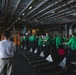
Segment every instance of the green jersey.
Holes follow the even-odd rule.
[[[45,39],[46,40],[45,43],[47,45],[49,45],[51,40],[49,36],[46,36]]]
[[[57,36],[59,37],[56,37],[56,47],[58,48],[59,45],[62,45],[63,41],[63,38],[61,36]]]
[[[23,38],[24,42],[25,41],[27,40],[25,35]]]
[[[66,42],[66,37],[63,37],[63,42]]]
[[[56,37],[52,38],[52,43],[55,44],[56,42]]]
[[[67,44],[69,45],[72,50],[76,50],[76,37],[71,37],[68,42]]]
[[[34,36],[30,36],[29,39],[30,42],[32,42],[36,41],[36,37]]]
[[[39,38],[38,41],[38,46],[42,46],[43,45],[43,41],[42,38]]]

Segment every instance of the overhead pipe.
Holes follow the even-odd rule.
[[[52,21],[45,22],[45,24],[56,23],[54,24],[58,23],[62,24],[63,23],[70,23],[75,21],[76,20],[72,20],[68,21],[70,20],[63,22],[59,20],[53,20],[55,21],[50,22]]]
[[[20,13],[18,16],[19,17],[24,11],[25,13],[25,11],[31,4],[34,0],[32,0],[27,4],[26,8],[25,6],[24,8]]]
[[[58,6],[58,7],[45,13],[42,15],[35,18],[34,19],[34,20],[42,17],[46,15],[51,13],[51,12],[59,9],[60,8],[62,7],[60,6]]]
[[[5,6],[5,0],[2,0],[2,5],[1,3],[2,6],[1,7],[4,12],[5,8],[4,10]]]
[[[5,0],[5,12],[6,12],[8,5],[9,1],[8,3],[9,0]]]
[[[58,16],[63,16],[70,13],[76,12],[75,10],[71,10],[71,11],[66,12],[56,16],[49,18],[45,20],[42,21],[45,21],[50,20],[56,18],[60,17]]]
[[[65,8],[67,9],[64,9],[58,12],[51,15],[49,15],[46,17],[39,19],[40,20],[44,20],[48,18],[52,17],[59,14],[69,11],[71,9]]]
[[[74,10],[64,13],[61,14],[56,16],[49,19],[48,20],[52,20],[58,18],[58,17],[70,14],[76,12],[76,10]],[[47,21],[47,20],[43,20],[46,21]]]
[[[57,20],[60,21],[65,18],[65,16],[61,16],[61,17],[54,19],[46,21],[46,23],[51,22],[49,23],[53,22],[56,22]],[[74,21],[76,20],[71,20]],[[69,15],[70,15],[70,14],[69,13]],[[69,22],[69,19],[68,20]]]
[[[62,17],[66,18],[64,17],[71,14],[72,13],[76,12],[76,11],[71,11],[73,12],[68,12],[62,15],[58,16],[57,15],[54,19],[50,19],[46,22],[50,21],[59,19],[60,17],[64,18]],[[44,22],[45,22],[45,21],[44,20]],[[64,16],[64,15],[65,15],[65,16]]]
[[[61,21],[64,20],[62,19],[66,17],[59,17],[58,19],[49,20],[43,23],[47,23],[50,22],[51,23],[52,22]]]
[[[21,0],[18,0],[17,5],[16,3],[13,13],[12,11],[11,19],[13,15],[17,9],[21,2]]]
[[[76,8],[76,6],[72,6],[74,7],[64,9],[64,10],[58,12],[52,15],[50,15],[45,18],[39,19],[42,20],[46,20],[48,17],[48,19],[52,17],[53,15],[55,18],[55,14],[56,15],[60,14],[59,15],[63,13],[67,12],[71,10],[73,10],[73,8]]]
[[[27,16],[29,15],[36,10],[41,6],[49,0],[45,0],[43,1],[39,4],[37,5],[39,6],[37,6],[32,10],[25,16],[21,19],[28,17]]]
[[[54,22],[52,21],[56,20],[54,21],[59,20],[65,17],[63,16],[60,17],[52,20],[44,21],[43,20],[44,24],[46,22]]]
[[[9,20],[7,24],[8,26],[8,24],[10,21],[10,20],[17,9],[19,5],[21,2],[21,0],[18,0],[17,4],[15,6],[14,11],[13,11]]]
[[[64,18],[66,17],[58,17],[60,18],[56,19],[58,18],[55,19],[46,21],[46,23],[51,22],[49,23],[53,22],[56,22],[57,20],[62,21],[63,19]],[[70,21],[69,18],[68,20]],[[74,21],[73,19],[72,21]],[[67,19],[68,18],[66,18],[66,19]],[[65,23],[65,20],[64,21]],[[44,21],[44,23],[45,23],[45,22]]]
[[[52,12],[53,11],[55,11],[63,7],[64,7],[66,6],[62,6],[58,7],[48,12],[44,13],[44,14],[39,16],[33,19],[37,19],[42,17]],[[68,4],[67,5],[71,4],[72,3],[76,1],[72,0],[74,1],[70,0],[72,1]]]
[[[5,0],[5,11],[4,9],[5,13],[7,13],[8,8],[10,4],[11,0]]]
[[[27,4],[26,8],[25,6],[24,8],[20,13],[16,19],[15,22],[21,14],[30,6],[33,1],[34,0],[32,0]],[[9,30],[10,28],[13,24],[12,24],[6,29]]]
[[[47,16],[40,19],[38,20],[42,20],[48,18],[52,16],[57,15],[63,12],[63,13],[76,7],[74,5],[73,7],[64,9],[58,12]]]
[[[54,4],[49,5],[45,8],[32,16],[29,18],[27,19],[30,19],[41,13],[50,8],[56,5],[61,2],[63,1],[61,1],[57,2],[59,1],[55,2]]]

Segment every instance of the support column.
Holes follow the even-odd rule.
[[[65,24],[65,34],[66,38],[68,35],[68,31],[67,24]]]

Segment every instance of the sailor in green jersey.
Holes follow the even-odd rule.
[[[63,41],[62,34],[59,34],[56,38],[56,43],[57,53],[57,57],[60,62],[64,57],[64,54],[61,54],[62,49],[64,53],[63,45]]]
[[[68,54],[66,58],[66,65],[69,69],[70,65],[71,62],[76,60],[76,37],[74,33],[67,43],[66,42],[62,44],[65,44],[71,47],[70,48],[70,49]]]
[[[46,33],[46,35],[45,40],[44,40],[46,45],[50,45],[50,42],[51,40],[48,33]]]
[[[29,37],[29,41],[31,42],[35,42],[36,41],[36,37],[33,35]]]
[[[27,34],[23,36],[25,37],[23,37],[25,49],[28,50],[29,48],[28,49],[29,41],[28,33],[25,33]]]
[[[23,36],[20,36],[20,41],[21,45],[20,45],[22,49],[23,47]]]
[[[48,33],[47,32],[44,40],[43,40],[45,44],[44,53],[45,57],[47,57],[50,53],[50,40],[51,40]]]
[[[56,37],[56,48],[58,49],[64,47],[62,45],[63,41],[62,34],[58,34],[60,35]]]
[[[27,38],[26,40],[26,35],[24,35],[23,38],[23,48],[25,49]]]
[[[68,42],[67,45],[69,45],[71,49],[72,50],[76,50],[76,37],[72,36]]]
[[[36,38],[34,34],[30,36],[29,39],[30,45],[30,49],[31,47],[34,53],[35,48],[35,44]]]
[[[67,41],[65,35],[63,35],[62,38],[63,38],[63,42],[66,42]],[[65,45],[63,45],[64,49],[66,49],[68,47]]]
[[[26,35],[24,35],[23,38],[24,41],[28,40],[26,39]]]
[[[22,42],[23,41],[23,37],[21,35],[20,37],[20,42]]]
[[[29,37],[27,32],[26,35],[26,50],[29,50]]]
[[[66,38],[64,34],[62,37],[63,38],[63,42],[66,42]]]
[[[52,39],[52,44],[56,44],[56,34]]]
[[[52,52],[53,56],[55,56],[59,53],[57,53],[56,44],[56,35],[54,35],[52,39],[51,50],[51,54]]]
[[[41,35],[40,34],[38,41],[38,50],[37,54],[40,54],[43,49],[43,40]]]
[[[52,39],[52,44],[55,49],[56,47],[56,35],[54,35],[54,37]]]

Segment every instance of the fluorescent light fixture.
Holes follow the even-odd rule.
[[[30,6],[29,9],[32,9],[32,6]]]
[[[34,20],[37,21],[39,20]]]
[[[22,16],[26,15],[24,14],[23,12]]]
[[[55,13],[55,11],[50,12],[53,13]]]
[[[20,18],[17,19],[20,20]]]

